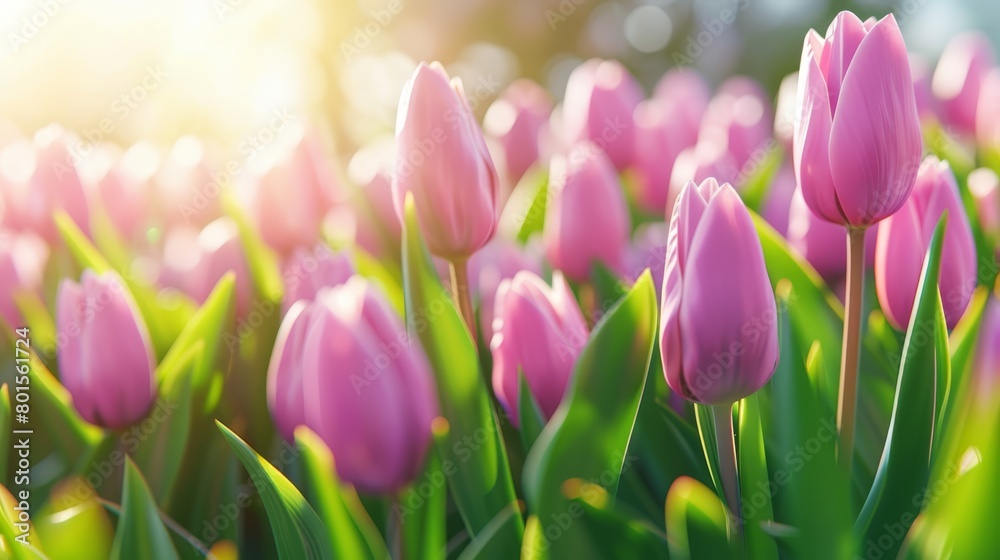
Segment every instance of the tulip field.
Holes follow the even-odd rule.
[[[261,127],[216,151],[210,134],[183,120],[173,143],[143,138],[142,104],[178,70],[152,66],[94,130],[56,123],[25,129],[34,114],[2,115],[21,125],[0,128],[0,557],[15,559],[450,559],[1000,559],[1000,63],[988,36],[968,30],[948,36],[936,62],[915,57],[895,7],[867,19],[844,10],[797,34],[797,72],[768,81],[736,70],[721,76],[684,62],[728,38],[727,15],[677,49],[668,69],[654,73],[613,57],[579,57],[557,83],[515,74],[498,82],[466,80],[463,65],[415,56],[390,104],[389,138],[359,146],[335,121],[365,121],[364,112],[343,110],[329,120],[282,108],[267,111]],[[406,3],[391,2],[357,30],[374,43]],[[631,32],[662,11],[654,6],[624,28],[635,49],[656,53],[667,45]],[[569,25],[578,1],[554,7],[542,26]],[[355,38],[334,55],[350,57],[368,46]]]

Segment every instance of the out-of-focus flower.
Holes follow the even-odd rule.
[[[117,166],[109,170],[97,183],[97,195],[110,220],[123,238],[130,240],[142,232],[149,215],[148,192],[148,185],[138,180]]]
[[[469,275],[472,280],[474,296],[479,305],[479,323],[484,338],[491,335],[494,316],[494,306],[497,291],[502,281],[512,277],[520,271],[526,270],[537,274],[541,274],[541,259],[540,248],[533,244],[522,247],[511,241],[498,236],[469,259]]]
[[[731,186],[709,179],[698,185],[689,183],[682,192],[671,217],[662,294],[660,331],[663,366],[668,384],[672,390],[695,402],[712,405],[730,404],[753,393],[765,385],[773,373],[778,361],[778,343],[775,301],[764,262],[762,249],[750,216],[739,196]]]
[[[685,128],[689,117],[681,113],[681,107],[654,97],[639,104],[634,114],[634,120],[636,129],[635,166],[638,176],[636,198],[639,205],[650,214],[661,215],[668,202],[671,176],[675,161],[681,151],[695,144],[698,136],[698,128]]]
[[[973,133],[976,126],[976,113],[984,77],[994,65],[994,56],[988,39],[978,32],[967,32],[958,35],[949,42],[942,53],[932,79],[932,92],[937,100],[941,118],[945,125],[955,128],[964,133]]]
[[[683,121],[681,128],[685,130],[697,130],[708,107],[711,95],[710,88],[700,74],[689,68],[670,69],[660,79],[655,88],[653,97],[662,101],[674,109]]]
[[[355,243],[373,256],[386,259],[390,255],[397,255],[402,228],[396,211],[392,190],[392,159],[395,155],[392,142],[377,142],[361,148],[352,157],[347,167],[348,178],[355,187],[349,197],[350,207],[356,216],[354,238]]]
[[[299,247],[284,264],[282,274],[284,285],[284,305],[286,309],[299,300],[312,301],[322,288],[335,286],[345,282],[356,272],[346,252],[334,250],[324,244],[317,244],[312,248]]]
[[[364,492],[389,493],[400,490],[421,471],[431,436],[431,422],[437,415],[437,400],[430,368],[420,347],[407,336],[403,323],[376,289],[359,277],[355,277],[344,284],[322,290],[314,302],[299,313],[285,317],[292,325],[281,327],[288,335],[279,338],[271,373],[276,376],[275,385],[289,379],[290,387],[277,386],[271,392],[272,412],[281,415],[290,406],[303,405],[304,417],[291,413],[281,417],[282,430],[301,421],[321,437],[332,451],[339,477]],[[295,368],[300,368],[302,396],[294,394]],[[303,319],[308,321],[305,326],[297,326]]]
[[[225,273],[232,271],[235,276],[235,305],[237,317],[245,317],[251,306],[251,278],[236,223],[224,216],[214,221],[200,231],[194,228],[178,226],[170,230],[165,237],[159,282],[161,286],[174,288],[186,293],[198,302],[204,302],[215,286]]]
[[[831,24],[824,39],[812,29],[806,35],[800,70],[798,114],[795,123],[794,161],[799,185],[806,203],[813,212],[827,221],[851,227],[867,227],[895,213],[907,199],[918,169],[922,150],[921,130],[906,48],[895,19],[891,14],[876,22],[863,23],[851,12],[841,12]]]
[[[621,269],[630,231],[630,220],[623,192],[614,169],[604,152],[591,142],[577,145],[567,156],[553,158],[550,175],[550,192],[545,216],[544,239],[549,262],[572,279],[581,281],[589,279],[593,263],[600,262],[616,272]]]
[[[760,152],[767,149],[771,136],[774,119],[771,108],[771,103],[762,87],[752,79],[745,77],[733,77],[723,83],[710,103],[703,119],[699,133],[699,140],[713,137],[724,143],[727,151],[732,157],[737,168],[742,171],[752,157],[761,158]]]
[[[502,149],[504,176],[507,182],[512,185],[517,183],[527,170],[538,161],[543,151],[543,137],[552,109],[552,102],[547,92],[535,82],[525,79],[519,79],[507,87],[501,95],[488,109],[484,117],[483,126],[485,133],[490,137],[496,139]]]
[[[177,140],[153,178],[155,206],[160,220],[167,229],[177,225],[187,225],[199,228],[204,226],[221,215],[221,201],[223,193],[230,187],[234,178],[228,170],[220,170],[213,174],[208,165],[205,145],[199,139],[192,136],[184,136]]]
[[[520,271],[511,279],[502,281],[496,295],[496,310],[491,347],[493,358],[493,373],[492,380],[495,393],[514,424],[518,426],[519,394],[519,372],[523,374],[532,395],[546,418],[551,418],[563,397],[576,361],[589,335],[583,316],[565,279],[558,273],[554,276],[551,288],[533,272]]]
[[[910,68],[918,114],[923,121],[935,115],[935,102],[931,88],[931,75],[930,68],[926,60],[919,56],[911,54],[909,58]]]
[[[807,206],[799,189],[796,188],[788,212],[788,231],[787,236],[789,244],[805,257],[821,276],[834,284],[846,273],[847,259],[847,250],[846,233],[844,228],[818,218]]]
[[[1000,151],[1000,113],[997,109],[997,101],[1000,97],[1000,68],[995,68],[984,77],[977,109],[976,130],[977,140],[982,149]]]
[[[774,136],[788,152],[792,152],[796,114],[799,76],[797,72],[788,75],[783,78],[780,84],[776,99],[774,129]]]
[[[977,275],[975,244],[954,176],[948,163],[929,155],[921,166],[913,192],[898,213],[881,224],[876,247],[875,273],[877,294],[884,313],[891,324],[897,329],[904,330],[909,322],[926,252],[935,228],[943,213],[948,211],[948,222],[944,237],[939,285],[946,320],[949,327],[954,327],[964,312],[971,298]]]
[[[404,88],[398,111],[396,128],[397,154],[393,190],[397,213],[401,217],[406,193],[413,192],[418,221],[430,251],[437,256],[452,260],[465,260],[494,236],[498,220],[499,179],[481,131],[466,100],[460,79],[450,81],[445,71],[438,63],[427,65],[421,63]]]
[[[644,97],[641,87],[623,65],[615,60],[590,59],[574,69],[569,77],[562,106],[562,118],[569,141],[574,144],[589,141],[601,148],[618,170],[624,170],[633,163],[635,144],[635,130],[632,120],[635,109]]]
[[[625,279],[633,284],[645,270],[649,268],[657,294],[662,289],[663,272],[665,262],[664,258],[669,230],[667,222],[652,222],[639,225],[634,232],[630,248],[627,255]]]
[[[739,177],[739,169],[735,160],[727,150],[725,140],[717,137],[699,139],[697,144],[682,151],[675,160],[672,170],[667,204],[665,210],[665,217],[669,221],[675,201],[688,182],[699,183],[709,178],[732,184]]]
[[[297,300],[288,310],[284,316],[276,338],[268,369],[266,390],[268,407],[279,434],[288,442],[294,442],[294,429],[306,423],[304,381],[304,344],[307,337],[310,319],[315,315],[317,307],[308,300]]]
[[[142,420],[155,398],[154,358],[148,330],[123,282],[116,274],[109,272],[99,275],[88,269],[84,271],[80,284],[65,278],[60,285],[57,299],[58,359],[61,381],[71,395],[74,406],[87,422],[113,429],[121,428]]]
[[[40,293],[44,266],[48,256],[48,247],[43,240],[31,234],[0,231],[0,293],[5,294],[0,300],[0,315],[9,327],[16,328],[23,326],[23,317],[16,303],[18,294],[29,292]]]
[[[792,201],[793,195],[796,190],[796,183],[794,170],[791,164],[786,164],[780,167],[771,181],[761,214],[764,219],[779,233],[783,236],[787,234],[789,227],[789,211]]]
[[[967,179],[968,188],[976,202],[976,209],[979,222],[985,234],[991,238],[994,242],[1000,244],[1000,179],[996,172],[988,168],[980,168],[971,172]],[[1000,252],[1000,245],[996,248]]]
[[[977,399],[983,406],[992,407],[996,405],[997,392],[1000,387],[1000,301],[998,292],[989,296],[979,333],[979,340],[976,346],[974,390]]]

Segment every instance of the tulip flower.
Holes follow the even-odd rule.
[[[710,103],[701,125],[699,139],[715,137],[725,144],[727,151],[732,157],[737,168],[741,171],[748,165],[752,158],[759,159],[770,141],[774,119],[771,108],[771,103],[766,93],[758,83],[746,77],[734,77],[723,83]]]
[[[799,79],[798,72],[785,76],[780,83],[776,101],[774,129],[774,136],[788,153],[792,151],[794,132],[794,126],[797,110],[798,83]]]
[[[809,209],[804,200],[800,190],[796,189],[788,212],[788,232],[787,236],[789,244],[805,257],[817,272],[831,283],[845,274],[847,251],[844,228],[816,217]]]
[[[950,329],[954,327],[968,306],[977,277],[976,251],[972,231],[950,166],[933,156],[928,156],[921,165],[914,189],[906,203],[898,213],[882,223],[877,240],[875,265],[876,289],[885,316],[896,329],[904,330],[910,319],[926,253],[935,228],[943,213],[948,211],[948,222],[943,241],[941,270],[939,283],[946,322]]]
[[[356,187],[349,197],[350,206],[355,216],[356,227],[354,237],[356,244],[373,256],[379,257],[392,254],[398,254],[401,231],[400,219],[396,213],[392,189],[391,167],[394,148],[391,144],[373,143],[359,150],[353,155],[347,167],[347,173],[350,180]]]
[[[521,271],[512,278],[502,282],[497,292],[491,349],[493,357],[493,373],[492,380],[495,393],[515,426],[519,425],[519,371],[524,377],[532,395],[546,419],[551,418],[558,407],[567,388],[574,366],[587,339],[587,327],[580,309],[565,279],[559,273],[555,274],[551,288],[533,272]]]
[[[688,182],[699,183],[709,178],[713,178],[731,184],[739,178],[739,169],[734,158],[728,151],[725,139],[717,137],[709,137],[700,140],[695,146],[685,149],[677,156],[672,169],[668,196],[665,212],[665,218],[669,221],[675,201]]]
[[[979,341],[976,346],[974,392],[979,403],[986,408],[995,406],[998,388],[1000,390],[1000,298],[1000,293],[995,292],[989,296],[979,332]]]
[[[618,170],[624,170],[633,163],[635,144],[635,133],[632,121],[633,113],[644,96],[641,88],[634,78],[621,63],[611,60],[590,59],[574,69],[569,77],[562,106],[562,118],[570,142],[575,143],[589,141],[600,147]]]
[[[592,265],[597,261],[614,270],[620,270],[630,235],[630,220],[623,192],[614,169],[604,152],[594,144],[585,143],[575,147],[568,156],[554,158],[551,166],[549,192],[543,235],[549,262],[572,279],[579,281],[589,280]]]
[[[794,168],[789,164],[784,164],[778,170],[771,181],[761,214],[764,219],[782,236],[787,235],[789,226],[789,212],[796,187]]]
[[[73,405],[83,418],[91,423],[113,429],[123,428],[142,419],[155,399],[154,359],[149,332],[122,280],[112,271],[99,275],[88,269],[84,271],[80,284],[65,278],[60,285],[57,298],[58,359],[61,381],[72,397]]]
[[[827,221],[856,228],[864,228],[893,214],[902,206],[912,188],[922,151],[921,131],[907,53],[895,19],[891,14],[876,23],[864,24],[851,12],[841,12],[830,26],[824,39],[811,29],[806,36],[800,71],[798,115],[795,124],[794,158],[797,176],[806,203],[813,212]]]
[[[653,98],[660,100],[674,109],[683,123],[678,127],[684,130],[697,130],[700,126],[703,116],[709,105],[711,94],[708,84],[696,71],[686,68],[676,68],[668,71],[659,79],[654,91]]]
[[[469,273],[473,283],[475,297],[479,306],[479,325],[483,336],[488,338],[492,333],[496,295],[501,283],[522,270],[530,271],[536,274],[541,274],[541,254],[537,244],[531,243],[523,248],[514,242],[498,236],[472,257],[469,262]]]
[[[942,121],[947,126],[954,127],[965,134],[975,132],[977,107],[980,98],[983,79],[996,62],[988,38],[976,32],[968,32],[958,35],[947,44],[939,60],[933,76],[931,85],[933,94],[937,100]]]
[[[298,300],[288,310],[284,316],[275,341],[267,372],[267,383],[266,387],[268,407],[279,434],[288,442],[294,443],[294,429],[301,425],[306,425],[304,381],[303,376],[303,348],[308,332],[310,320],[315,314],[317,307],[309,300]]]
[[[776,305],[764,262],[763,252],[750,215],[739,196],[731,186],[708,179],[700,184],[688,183],[673,210],[667,242],[660,317],[661,359],[668,385],[672,391],[690,400],[712,406],[719,456],[720,473],[727,502],[732,512],[740,513],[732,413],[732,403],[757,391],[769,381],[779,360]]]
[[[680,152],[696,144],[699,130],[695,127],[687,128],[688,115],[682,114],[680,105],[673,105],[661,99],[654,98],[638,104],[634,116],[636,140],[635,165],[639,182],[636,198],[638,203],[646,212],[661,216],[668,202],[671,176],[675,161]]]
[[[252,288],[250,274],[236,224],[225,216],[214,221],[199,232],[192,228],[176,227],[168,233],[164,243],[163,266],[160,283],[183,291],[199,302],[204,302],[221,278],[231,270],[235,275],[235,287],[236,313],[238,317],[245,317],[250,310]]]
[[[538,84],[530,80],[522,79],[513,82],[489,108],[484,117],[483,127],[486,134],[499,142],[503,156],[506,180],[512,185],[517,183],[527,170],[538,161],[543,150],[542,145],[544,131],[547,125],[552,108],[552,103],[547,92]]]
[[[229,171],[223,170],[212,172],[207,162],[208,156],[206,147],[198,138],[191,136],[184,136],[177,140],[153,177],[155,207],[158,211],[160,220],[167,226],[188,225],[200,228],[221,216],[221,203],[222,193],[232,185],[233,177]]]
[[[1000,177],[992,170],[988,168],[980,168],[971,172],[967,179],[968,188],[976,203],[976,208],[980,226],[986,235],[996,243],[998,251],[1000,251]]]
[[[935,115],[935,102],[931,87],[931,75],[928,63],[922,58],[916,55],[911,54],[909,58],[910,68],[918,113],[923,121]]]
[[[282,278],[284,282],[284,305],[286,309],[299,300],[312,301],[322,288],[335,286],[345,282],[355,273],[354,268],[346,252],[333,250],[321,243],[311,249],[303,248],[297,249],[283,266]]]
[[[298,328],[295,314],[290,325],[275,367],[276,385],[295,376],[281,374],[284,367],[301,367],[302,396],[288,397],[289,387],[278,387],[270,394],[283,396],[286,405],[293,406],[303,402],[305,424],[320,436],[332,451],[339,477],[364,492],[389,493],[401,490],[421,471],[431,436],[431,422],[437,415],[436,393],[429,365],[419,345],[410,342],[402,322],[382,295],[360,277],[354,277],[345,284],[322,290],[308,311],[308,324]],[[280,420],[285,427],[304,420],[292,413]],[[302,346],[288,346],[292,337],[303,337],[295,343]],[[282,360],[286,352],[290,352],[291,364]]]
[[[16,303],[18,295],[26,292],[41,293],[42,282],[45,265],[48,259],[48,247],[43,240],[31,234],[0,231],[0,292],[6,295],[0,299],[0,315],[9,327],[16,328],[24,326],[22,314]]]
[[[132,240],[137,236],[145,233],[146,221],[149,212],[148,185],[144,178],[136,176],[136,172],[127,165],[127,160],[123,160],[107,172],[104,177],[100,179],[97,185],[97,195],[110,220],[114,225],[118,233],[126,240]]]
[[[397,156],[393,188],[397,212],[402,221],[405,193],[413,193],[419,225],[431,253],[451,261],[463,261],[493,238],[498,220],[498,176],[481,131],[466,100],[460,79],[450,81],[441,64],[434,63],[430,65],[420,64],[403,89],[396,124]]]
[[[984,78],[977,108],[976,126],[977,141],[982,149],[1000,153],[1000,113],[996,108],[997,101],[1000,97],[1000,68],[996,68],[988,73]]]
[[[667,222],[652,222],[639,225],[634,232],[632,242],[626,258],[626,270],[625,279],[633,284],[645,270],[649,268],[657,294],[661,291],[662,286],[665,250],[669,231]]]

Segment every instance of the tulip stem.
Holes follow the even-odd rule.
[[[713,412],[719,463],[719,475],[722,483],[725,500],[733,516],[737,521],[732,528],[733,532],[732,538],[739,534],[739,528],[742,522],[738,475],[732,410],[733,404],[711,406]]]
[[[477,339],[475,323],[475,318],[471,301],[471,296],[468,277],[467,260],[456,260],[449,263],[452,292],[452,297],[455,304],[465,322],[474,345],[477,343]]]
[[[838,451],[838,463],[845,471],[850,472],[852,463],[855,420],[857,381],[859,358],[863,289],[864,283],[865,229],[849,227],[847,231],[848,257],[844,329],[843,335],[841,369],[837,415],[837,423],[840,435],[840,447]]]

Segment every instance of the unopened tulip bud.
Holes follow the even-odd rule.
[[[523,247],[514,242],[498,236],[485,246],[469,260],[469,275],[472,280],[474,295],[479,305],[479,324],[483,335],[488,340],[492,332],[496,294],[501,283],[505,280],[513,277],[523,269],[537,274],[541,273],[541,257],[539,244],[533,244]],[[448,273],[446,269],[441,277],[447,277]]]
[[[958,35],[947,44],[940,58],[932,79],[932,92],[937,100],[942,121],[946,126],[953,127],[964,133],[973,133],[976,126],[976,113],[984,77],[994,65],[994,55],[988,38],[977,32],[969,32]],[[989,102],[995,107],[996,98]]]
[[[547,92],[538,84],[529,80],[523,79],[513,82],[489,108],[485,114],[483,128],[487,135],[497,140],[502,148],[506,180],[512,184],[516,184],[527,170],[539,160],[542,152],[543,133],[547,125],[552,108],[552,102]]]
[[[636,141],[635,166],[639,178],[637,201],[644,210],[650,214],[659,215],[663,213],[668,201],[671,176],[675,161],[681,152],[696,143],[698,135],[698,128],[685,128],[689,116],[682,114],[680,105],[672,105],[661,99],[654,98],[641,103],[635,111]]]
[[[642,90],[636,80],[620,62],[610,60],[590,59],[574,69],[568,80],[562,108],[562,117],[568,139],[573,143],[591,141],[607,153],[609,159],[618,170],[624,170],[633,163],[635,144],[635,133],[632,119],[634,110],[644,97]]]
[[[84,271],[80,284],[66,278],[61,284],[57,298],[58,358],[60,379],[72,397],[74,407],[87,422],[114,429],[123,428],[142,419],[152,404],[156,393],[153,352],[148,330],[122,280],[115,274],[110,272],[99,275],[88,269]]]
[[[700,128],[699,139],[713,137],[721,138],[740,172],[753,160],[761,159],[772,137],[773,118],[770,100],[761,86],[750,78],[742,77],[735,77],[729,79],[721,85],[718,92],[710,103]]]
[[[282,276],[285,284],[284,301],[286,308],[300,300],[312,301],[322,288],[335,286],[345,282],[356,272],[346,252],[333,250],[325,245],[319,244],[312,249],[302,248],[297,249],[284,265]]]

